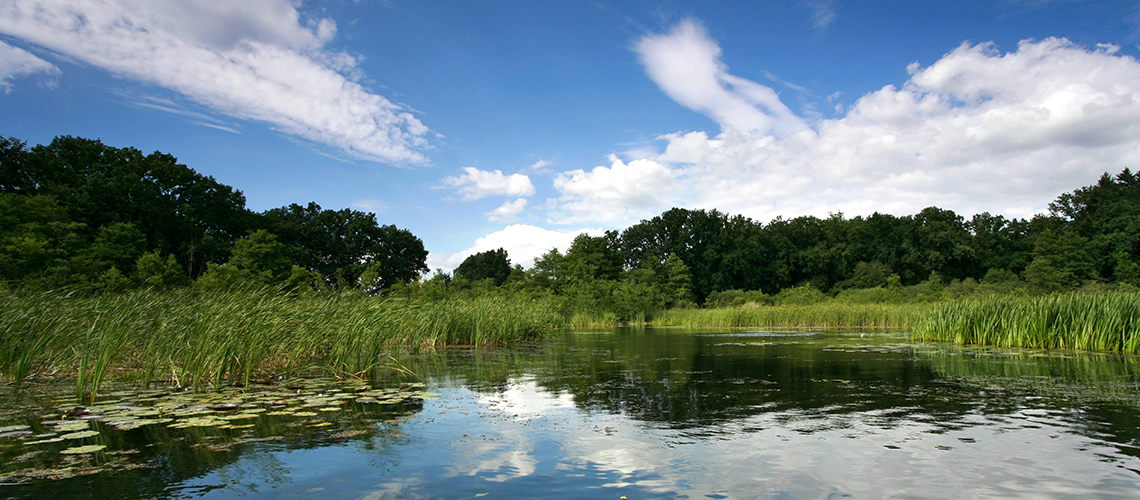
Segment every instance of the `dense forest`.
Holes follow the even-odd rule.
[[[1059,195],[1046,212],[1027,220],[984,213],[966,217],[934,206],[910,216],[888,215],[778,218],[766,223],[713,210],[673,209],[624,229],[599,236],[579,235],[564,253],[554,248],[528,269],[513,264],[503,248],[472,255],[450,274],[438,270],[428,278],[423,242],[406,230],[379,224],[373,214],[293,204],[259,213],[248,210],[241,192],[194,171],[167,154],[109,147],[96,140],[64,137],[31,148],[17,139],[0,137],[0,277],[9,288],[36,290],[65,288],[109,292],[142,287],[273,285],[288,290],[355,290],[370,294],[435,299],[459,294],[502,293],[538,295],[559,298],[566,312],[610,313],[624,320],[644,318],[662,309],[752,303],[809,303],[832,298],[868,302],[911,301],[974,293],[1039,294],[1080,289],[1132,289],[1140,284],[1140,182],[1130,170],[1102,177],[1098,183]]]
[[[414,285],[408,294],[444,295],[446,290],[494,286],[523,291],[550,293],[563,298],[566,312],[613,313],[623,321],[647,317],[663,309],[696,306],[710,307],[745,304],[804,304],[836,299],[852,302],[912,302],[986,294],[1036,295],[1077,290],[1133,290],[1140,285],[1140,181],[1127,169],[1114,176],[1105,173],[1096,184],[1059,195],[1046,212],[1027,220],[982,213],[968,219],[951,211],[931,206],[910,217],[878,213],[848,218],[839,213],[823,219],[810,216],[774,220],[766,224],[713,210],[673,209],[619,232],[611,231],[599,236],[579,235],[564,254],[555,249],[538,259],[532,269],[512,268],[503,249],[472,255],[450,275],[442,273]]]
[[[0,277],[7,286],[35,290],[66,288],[77,290],[114,291],[142,287],[169,288],[194,284],[207,287],[259,284],[280,285],[290,289],[388,288],[393,284],[415,280],[427,270],[424,243],[407,230],[379,224],[373,214],[352,210],[327,210],[312,202],[305,206],[295,204],[258,213],[246,209],[243,193],[178,163],[176,157],[158,152],[146,156],[135,148],[113,148],[95,140],[62,136],[48,144],[31,147],[18,139],[0,137]]]

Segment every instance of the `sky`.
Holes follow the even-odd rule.
[[[513,262],[527,266],[552,247],[565,250],[576,234],[620,230],[674,207],[717,210],[766,223],[777,217],[914,213],[933,205],[967,217],[983,212],[1021,218],[1042,212],[1058,195],[1140,164],[1140,3],[1114,0],[879,1],[785,0],[726,2],[247,0],[0,0],[0,135],[44,145],[60,134],[98,139],[111,146],[169,153],[194,170],[241,190],[254,211],[313,201],[325,208],[364,210],[423,239],[432,269],[452,269],[473,253],[504,247]]]

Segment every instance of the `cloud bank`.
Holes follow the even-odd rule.
[[[336,23],[330,19],[305,18],[289,0],[244,0],[240,2],[219,2],[211,0],[12,0],[0,4],[0,33],[52,50],[73,59],[125,77],[166,88],[229,116],[265,123],[279,131],[337,149],[351,157],[400,164],[426,163],[427,127],[402,106],[370,91],[355,81],[361,76],[354,56],[325,48],[336,34]]]
[[[889,85],[861,97],[839,118],[818,120],[812,129],[795,130],[787,108],[775,105],[775,92],[751,81],[730,87],[716,43],[695,23],[687,20],[666,34],[643,38],[636,49],[653,81],[679,103],[717,119],[722,131],[714,135],[701,131],[667,133],[658,137],[665,150],[625,165],[611,158],[614,166],[565,172],[553,182],[562,195],[551,210],[552,221],[566,223],[604,222],[618,228],[675,206],[716,209],[761,220],[842,212],[849,216],[881,212],[910,215],[928,206],[946,207],[966,216],[984,211],[1025,218],[1043,209],[1059,194],[1093,182],[1103,173],[1137,167],[1140,156],[1140,63],[1107,44],[1088,49],[1061,38],[1022,41],[1014,52],[1000,53],[993,44],[961,44],[930,66],[909,65],[909,79],[899,87]],[[757,89],[756,94],[770,99],[750,101],[734,93],[737,88]],[[681,68],[697,68],[686,77]]]

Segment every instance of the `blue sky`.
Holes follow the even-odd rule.
[[[552,246],[564,249],[574,234],[623,228],[673,207],[716,209],[767,221],[777,216],[888,213],[908,215],[932,204],[967,216],[984,211],[1023,218],[1041,210],[1059,193],[1093,182],[1101,173],[1140,168],[1140,5],[1127,1],[1056,0],[847,2],[839,0],[716,2],[468,2],[405,1],[7,0],[0,2],[0,134],[42,144],[61,134],[98,138],[110,145],[170,153],[192,168],[242,190],[254,211],[314,200],[325,208],[372,210],[381,222],[409,229],[426,242],[432,267],[452,268],[470,253],[504,246],[523,265]]]

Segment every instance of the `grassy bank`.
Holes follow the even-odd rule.
[[[248,383],[252,379],[299,370],[320,370],[336,376],[376,376],[393,348],[456,345],[482,345],[536,339],[561,328],[562,318],[548,302],[497,296],[451,299],[434,302],[374,298],[355,294],[320,294],[288,296],[271,289],[219,292],[202,292],[184,289],[168,292],[138,291],[124,294],[89,297],[55,293],[23,294],[0,291],[0,372],[15,385],[37,374],[75,377],[78,394],[95,394],[110,377],[144,382],[163,379],[183,386],[217,385],[228,382]]]
[[[915,338],[963,344],[1032,348],[1090,350],[1140,354],[1140,293],[1084,294],[1069,293],[1030,298],[995,297],[933,304],[923,319],[914,325]]]
[[[930,306],[925,304],[856,304],[837,302],[823,302],[809,305],[740,306],[711,309],[675,309],[666,311],[654,318],[651,324],[656,326],[715,327],[774,327],[783,326],[874,327],[900,327],[912,325],[928,311]]]
[[[807,305],[739,306],[710,309],[677,309],[665,311],[651,321],[651,325],[695,327],[779,327],[784,326],[855,327],[903,327],[913,329],[914,339],[956,343],[960,345],[984,345],[1027,348],[1088,350],[1140,354],[1140,293],[1115,292],[1111,293],[1070,293],[1034,297],[992,296],[935,302],[894,304],[886,303],[868,304],[828,301]]]

